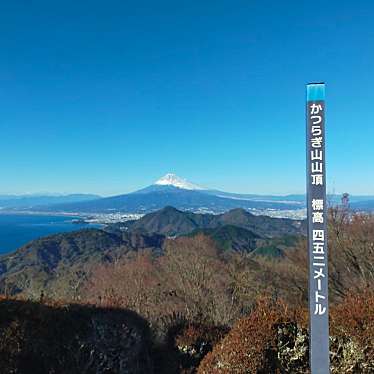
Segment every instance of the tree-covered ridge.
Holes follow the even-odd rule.
[[[52,235],[32,241],[13,253],[0,257],[0,289],[2,293],[12,295],[20,293],[24,293],[30,297],[38,298],[41,292],[57,297],[65,295],[74,296],[92,267],[98,264],[115,261],[119,257],[125,256],[128,252],[149,248],[156,251],[161,248],[164,238],[158,235],[149,236],[141,234],[124,233],[119,235],[96,229],[88,229],[79,231]]]
[[[169,236],[177,236],[190,233],[194,230],[199,229],[213,229],[228,225],[235,226],[249,230],[262,237],[270,238],[285,235],[299,235],[305,233],[305,222],[296,220],[281,218],[273,218],[266,216],[260,216],[254,215],[243,209],[237,208],[221,214],[198,214],[182,211],[170,206],[168,206],[160,210],[146,215],[138,220],[123,224],[123,228],[132,231],[138,231],[161,234]]]

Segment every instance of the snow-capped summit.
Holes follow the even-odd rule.
[[[197,185],[191,183],[184,179],[179,177],[176,175],[172,173],[168,173],[153,184],[158,185],[169,185],[183,189],[190,190],[203,190],[203,188]]]

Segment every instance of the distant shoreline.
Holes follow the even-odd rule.
[[[51,212],[39,211],[21,210],[6,210],[0,209],[0,215],[35,215],[56,216],[70,216],[79,217],[84,215],[85,214],[78,213],[58,212]]]

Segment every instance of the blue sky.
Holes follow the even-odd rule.
[[[44,191],[65,192],[92,192],[107,195],[128,192],[149,184],[167,172],[173,172],[201,185],[233,192],[264,193],[297,193],[305,191],[305,122],[304,115],[305,83],[324,80],[327,85],[327,159],[328,191],[374,194],[374,66],[374,3],[370,1],[317,1],[149,1],[14,1],[0,3],[0,194]]]

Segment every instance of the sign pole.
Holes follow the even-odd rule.
[[[307,100],[306,104],[307,126],[306,146],[307,158],[307,204],[308,238],[309,280],[309,353],[311,374],[329,374],[329,344],[328,289],[328,259],[327,236],[327,209],[326,192],[325,143],[325,83],[309,83],[307,87]]]

